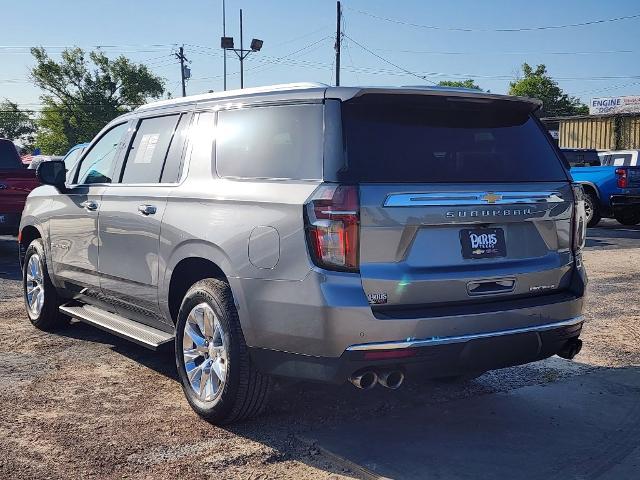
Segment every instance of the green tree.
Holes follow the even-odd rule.
[[[470,79],[464,80],[446,80],[438,82],[438,86],[475,89],[478,90],[482,90],[475,82],[474,80]]]
[[[31,114],[28,112],[20,110],[17,104],[6,99],[0,103],[0,138],[7,138],[27,148],[31,147],[33,143],[35,131],[35,124]]]
[[[542,117],[578,115],[588,113],[588,107],[582,103],[578,98],[570,96],[564,92],[552,78],[547,74],[547,70],[544,64],[539,65],[534,69],[525,62],[522,67],[524,76],[510,83],[509,95],[514,95],[535,98],[543,101],[543,109],[537,113]]]
[[[135,64],[122,55],[112,60],[100,51],[92,51],[88,55],[80,48],[67,49],[62,52],[61,60],[57,62],[49,57],[43,47],[31,49],[36,64],[31,71],[32,81],[45,92],[41,97],[44,107],[38,121],[37,145],[47,154],[62,154],[75,144],[91,140],[107,123],[117,116],[129,111],[151,99],[158,98],[164,93],[164,81],[150,72],[144,64]]]

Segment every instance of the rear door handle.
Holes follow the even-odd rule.
[[[88,211],[96,211],[98,208],[98,204],[96,201],[88,200],[80,204]]]
[[[153,205],[147,205],[143,204],[138,206],[138,211],[142,214],[146,216],[155,214],[157,210],[157,208]]]

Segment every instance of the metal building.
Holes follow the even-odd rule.
[[[640,149],[640,113],[630,113],[628,114],[600,115],[589,115],[566,117],[553,117],[541,119],[556,139],[561,148],[573,148],[607,150]]]

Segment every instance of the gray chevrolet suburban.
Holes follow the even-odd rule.
[[[177,370],[187,400],[197,413],[215,423],[230,423],[258,414],[264,407],[273,375],[336,383],[350,381],[359,388],[399,388],[407,374],[417,379],[470,377],[494,369],[540,360],[553,355],[571,358],[579,352],[586,277],[581,255],[585,237],[585,215],[581,188],[572,183],[567,164],[533,113],[541,106],[534,100],[458,89],[329,87],[321,84],[292,84],[188,97],[148,104],[109,123],[88,146],[71,173],[58,161],[42,163],[37,172],[42,184],[28,198],[20,226],[19,242],[27,316],[37,328],[52,330],[75,318],[153,349],[174,344]]]

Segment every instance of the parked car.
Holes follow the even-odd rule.
[[[152,103],[114,120],[90,143],[72,178],[67,181],[63,162],[45,162],[37,172],[45,185],[29,195],[19,239],[27,315],[36,328],[50,329],[63,325],[66,317],[74,317],[151,348],[174,343],[178,374],[187,400],[197,413],[216,424],[236,421],[259,413],[264,405],[274,375],[337,383],[350,381],[359,388],[399,388],[407,374],[422,378],[478,375],[488,370],[535,361],[557,354],[570,359],[579,351],[586,277],[581,255],[586,230],[581,186],[573,185],[564,159],[533,114],[541,105],[535,100],[453,89],[330,87],[318,84],[299,84],[216,93]]]
[[[29,171],[22,163],[20,157],[16,148],[12,141],[5,139],[0,139],[0,234],[15,234],[18,230],[21,215],[28,193],[40,184],[35,177],[35,173],[33,170]]]
[[[585,207],[587,218],[588,227],[596,226],[602,218],[614,218],[623,225],[634,225],[640,223],[640,166],[621,166],[603,163],[603,166],[575,166],[571,168],[571,173],[574,180],[582,185],[585,192]],[[605,157],[604,162],[610,163]]]
[[[571,167],[578,166],[601,166],[601,160],[597,150],[593,149],[572,149],[564,148],[560,149]]]
[[[639,150],[620,150],[618,151],[612,151],[600,152],[599,155],[602,165],[613,166],[639,166],[638,159]]]
[[[47,155],[37,155],[33,156],[32,155],[27,167],[28,169],[36,170],[41,163],[45,161],[60,160],[64,157],[59,156]]]

